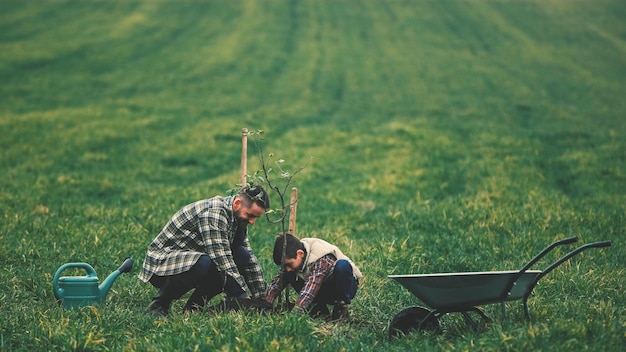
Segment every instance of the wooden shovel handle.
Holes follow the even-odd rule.
[[[242,128],[242,145],[241,164],[241,168],[240,183],[242,188],[246,186],[247,160],[247,145],[248,129],[246,128]]]
[[[295,236],[296,224],[297,205],[298,195],[298,191],[295,187],[291,189],[290,214],[289,221],[289,233],[294,234]]]

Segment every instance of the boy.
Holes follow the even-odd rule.
[[[319,316],[325,318],[331,317],[332,320],[349,319],[347,306],[355,296],[362,275],[360,271],[350,259],[342,253],[339,248],[323,240],[315,238],[305,238],[299,239],[291,234],[280,234],[276,237],[273,254],[274,262],[284,270],[284,283],[280,283],[281,271],[273,279],[269,287],[265,299],[271,304],[286,285],[290,284],[299,294],[295,307],[297,315],[308,311],[314,317]],[[282,259],[285,237],[287,241],[285,259]],[[332,317],[326,304],[334,304]]]

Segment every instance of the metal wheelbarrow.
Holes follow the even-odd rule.
[[[560,265],[579,253],[587,249],[612,246],[610,241],[605,241],[586,244],[571,251],[543,270],[529,270],[533,265],[557,246],[578,242],[578,237],[571,237],[553,243],[543,250],[519,270],[503,271],[446,273],[413,275],[389,275],[388,277],[397,281],[432,309],[416,306],[406,308],[395,315],[389,324],[389,336],[393,337],[402,334],[407,334],[412,330],[440,332],[442,327],[438,319],[448,313],[460,312],[466,322],[476,329],[477,324],[468,313],[472,312],[477,313],[486,324],[492,320],[477,306],[497,303],[501,303],[503,319],[506,319],[506,301],[523,300],[524,311],[526,318],[530,319],[527,302],[539,280]]]

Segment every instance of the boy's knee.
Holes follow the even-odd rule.
[[[353,273],[353,269],[351,265],[347,260],[341,259],[336,261],[334,270],[335,274],[342,275],[352,275]]]

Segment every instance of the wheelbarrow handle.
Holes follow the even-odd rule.
[[[505,287],[505,289],[502,293],[502,300],[505,299],[515,283],[521,276],[537,262],[556,247],[562,245],[573,243],[578,241],[578,237],[574,236],[557,241],[553,242],[549,246],[545,248],[520,269],[516,275],[512,276],[509,282]]]
[[[586,244],[575,249],[565,255],[545,269],[536,279],[537,281],[544,276],[557,267],[561,264],[573,257],[581,252],[590,248],[600,248],[607,247],[611,246],[611,241],[600,241],[602,242],[597,242]]]
[[[568,238],[555,242],[556,243],[560,245],[563,244],[569,244],[574,243],[578,241],[578,237],[574,236],[569,238]]]
[[[612,245],[611,241],[600,241],[602,242],[597,242],[588,244],[587,246],[590,247],[596,248],[609,247]]]
[[[526,300],[537,284],[539,280],[560,265],[581,252],[590,248],[599,248],[611,246],[611,241],[602,241],[600,242],[596,242],[583,245],[571,251],[550,265],[538,275],[535,278],[531,284],[527,288],[527,292],[525,295],[525,300]],[[505,298],[507,293],[509,293],[515,282],[525,271],[542,257],[555,247],[561,244],[572,243],[577,241],[576,236],[555,242],[545,249],[538,255],[534,258],[516,274],[507,286],[505,293],[503,294],[503,298]]]
[[[567,238],[557,241],[556,241],[551,244],[543,250],[527,263],[520,271],[520,276],[537,262],[556,247],[561,245],[570,244],[578,241],[578,237],[575,236]]]

